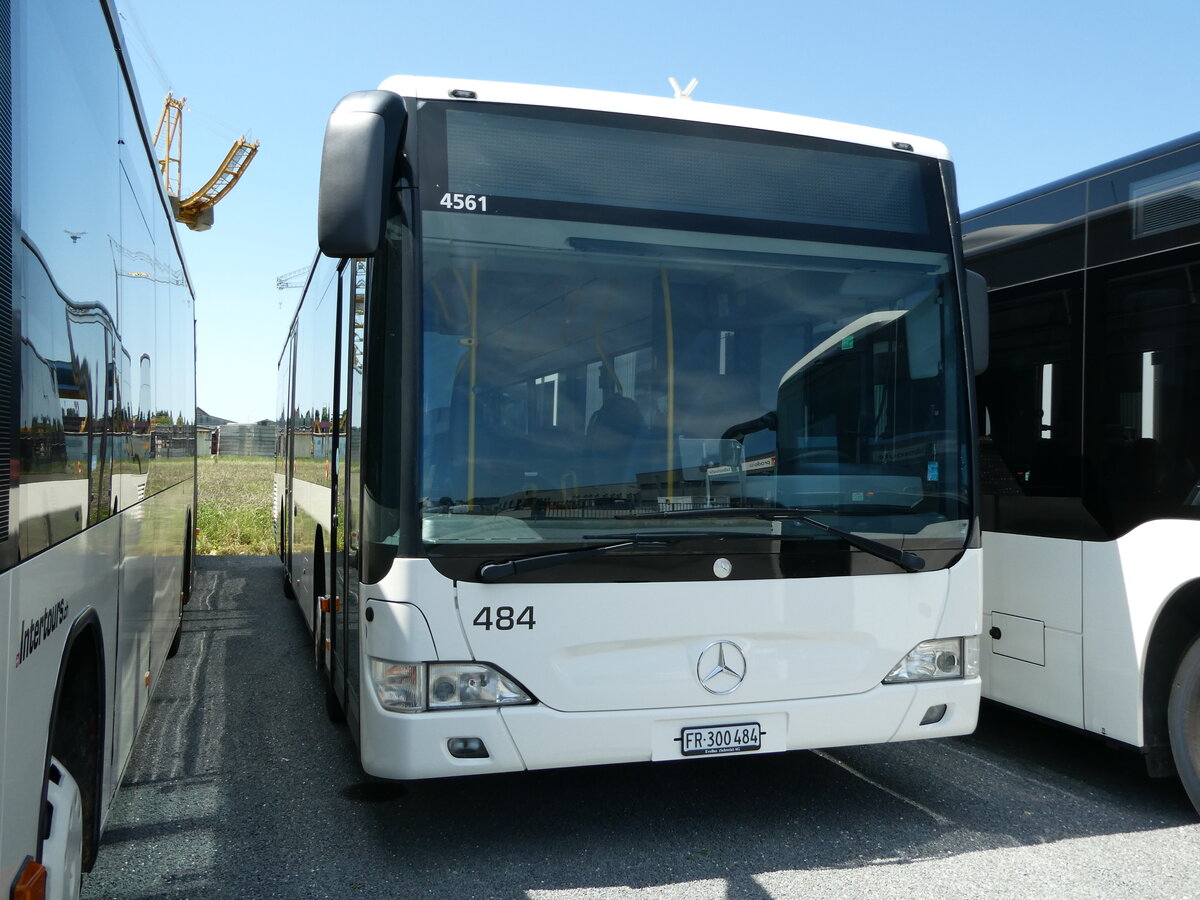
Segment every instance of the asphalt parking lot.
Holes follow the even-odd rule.
[[[801,753],[569,770],[397,785],[370,781],[361,773],[348,731],[327,721],[300,614],[281,594],[278,562],[272,558],[203,558],[185,619],[181,652],[167,667],[105,831],[98,865],[83,881],[85,898],[246,897],[530,898],[534,900],[665,898],[988,897],[1200,897],[1200,819],[1176,781],[1147,779],[1140,758],[1079,734],[987,704],[977,733],[968,738]]]

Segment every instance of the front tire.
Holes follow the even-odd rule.
[[[51,757],[46,783],[46,812],[49,822],[49,832],[42,845],[42,863],[47,871],[47,900],[74,900],[79,897],[83,864],[83,828],[82,797],[76,781],[64,765],[56,757]]]
[[[1196,638],[1192,643],[1180,662],[1173,681],[1168,704],[1168,727],[1172,752],[1177,771],[1189,798],[1196,809],[1200,813],[1200,638]]]

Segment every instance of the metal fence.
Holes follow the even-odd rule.
[[[276,425],[239,424],[230,423],[221,425],[218,430],[218,456],[274,456],[276,451]]]

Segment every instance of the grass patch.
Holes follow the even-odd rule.
[[[269,555],[275,553],[272,519],[273,485],[275,461],[272,457],[226,457],[202,458],[198,461],[198,501],[196,554],[201,555]]]

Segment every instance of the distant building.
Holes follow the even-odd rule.
[[[228,456],[275,456],[277,426],[267,418],[256,423],[237,423],[230,420],[214,416],[197,407],[196,413],[197,447],[199,455]]]
[[[228,424],[232,421],[208,414],[203,408],[196,407],[196,424],[197,428],[214,429],[222,425]]]

